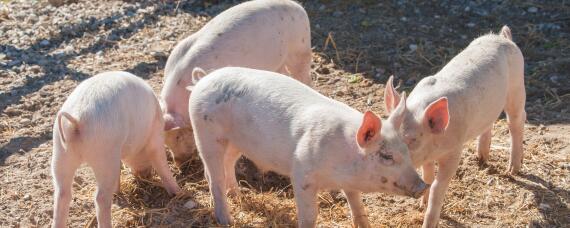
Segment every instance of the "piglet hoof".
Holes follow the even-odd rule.
[[[429,196],[426,195],[422,196],[422,197],[420,201],[419,207],[420,211],[425,211],[427,207],[428,203],[428,197]]]
[[[509,167],[509,171],[507,172],[511,175],[515,175],[519,173],[520,169],[520,165],[516,165],[510,164]]]
[[[225,213],[220,210],[216,209],[215,211],[215,215],[217,223],[220,225],[225,226],[229,226],[234,223],[229,213],[225,212]]]
[[[366,215],[362,215],[358,217],[353,219],[353,227],[358,228],[367,228],[371,227],[368,221],[368,217]]]
[[[478,165],[482,167],[485,167],[487,163],[488,157],[477,156],[479,157],[477,157],[478,161]]]

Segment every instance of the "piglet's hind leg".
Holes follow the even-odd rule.
[[[61,156],[60,152],[55,152],[52,161],[52,172],[55,190],[54,193],[54,201],[53,220],[52,227],[56,228],[60,228],[66,227],[66,221],[69,213],[70,203],[72,196],[72,184],[74,175],[81,162],[74,156],[73,152],[69,152],[65,155]]]
[[[114,191],[118,188],[120,173],[120,151],[116,151],[109,154],[118,155],[107,157],[90,164],[96,177],[97,187],[95,199],[98,224],[98,228],[108,228],[112,227],[111,214],[111,210]]]

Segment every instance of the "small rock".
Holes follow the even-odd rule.
[[[540,209],[543,210],[547,210],[551,209],[551,206],[545,203],[541,203],[539,206]]]
[[[560,76],[556,75],[552,75],[554,76],[550,76],[550,81],[557,84],[560,84]]]
[[[530,7],[526,10],[530,13],[537,13],[538,12],[538,8],[533,6],[534,7]]]
[[[39,93],[39,94],[41,97],[45,97],[49,95],[50,93],[44,90],[40,90]]]
[[[475,28],[475,23],[471,22],[469,22],[468,24],[467,22],[467,27],[473,28],[474,26]]]
[[[19,122],[20,124],[25,125],[29,124],[31,121],[31,120],[26,118],[22,118]]]
[[[153,51],[150,53],[153,57],[158,58],[164,58],[162,57],[166,58],[167,56],[167,54],[163,52],[159,51]]]
[[[36,65],[32,66],[31,65],[30,70],[34,73],[39,73],[41,69],[40,66]]]
[[[335,95],[338,96],[344,96],[345,93],[341,90],[339,90],[335,92]]]
[[[318,11],[323,11],[327,8],[326,7],[325,5],[321,5],[318,9],[320,10]]]
[[[184,204],[184,207],[188,208],[186,209],[191,209],[196,208],[197,204],[197,203],[192,200],[190,200]]]
[[[56,58],[60,58],[64,56],[65,56],[65,52],[62,50],[58,50],[53,52],[53,56]]]
[[[21,111],[13,107],[9,107],[7,108],[6,108],[4,112],[9,116],[14,116],[18,115],[22,113]]]
[[[111,34],[106,38],[111,41],[115,41],[119,39],[119,37],[115,34]]]
[[[406,17],[402,17],[399,19],[403,22],[407,22],[408,20],[408,18]]]
[[[412,51],[412,52],[417,50],[418,46],[415,44],[410,44],[409,47],[410,51]]]
[[[68,45],[70,46],[65,47],[64,52],[68,54],[73,53],[74,51],[74,46],[72,45]]]
[[[561,28],[561,26],[554,23],[542,23],[538,24],[539,31],[540,30],[560,30]]]
[[[468,6],[464,8],[465,13],[466,12],[468,12],[472,9]]]
[[[373,96],[371,95],[369,96],[368,96],[366,104],[368,105],[366,106],[372,106],[373,102]]]
[[[25,194],[27,195],[24,195],[23,200],[27,201],[32,199],[32,198],[29,194]]]
[[[50,45],[50,42],[47,40],[42,40],[40,43],[40,45],[45,47]]]

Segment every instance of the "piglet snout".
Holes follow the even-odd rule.
[[[410,190],[410,196],[417,199],[424,195],[424,194],[430,187],[430,185],[420,180],[415,186],[411,192]]]

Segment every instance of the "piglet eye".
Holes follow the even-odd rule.
[[[387,160],[393,160],[393,156],[389,154],[385,154],[381,153],[380,155],[382,159]]]

